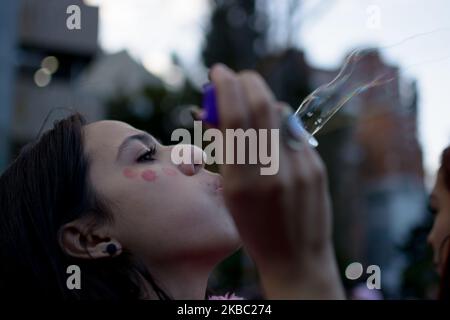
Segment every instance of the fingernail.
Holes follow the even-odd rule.
[[[298,138],[304,138],[308,141],[309,145],[313,147],[317,147],[318,146],[318,142],[313,135],[310,134],[304,127],[302,121],[298,119],[295,115],[290,115],[288,121],[288,129],[290,130],[291,134]]]
[[[198,107],[190,107],[189,110],[191,115],[194,120],[201,120],[202,118],[203,111]]]
[[[291,133],[292,134],[297,137],[299,138],[305,135],[306,134],[306,130],[304,129],[303,125],[299,119],[294,115],[290,115],[288,119],[288,127]]]
[[[214,72],[231,72],[231,69],[224,64],[222,63],[218,63],[214,65],[211,71],[211,73]]]

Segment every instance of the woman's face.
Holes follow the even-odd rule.
[[[450,245],[450,193],[445,185],[442,170],[439,170],[435,184],[435,185],[430,196],[430,209],[434,216],[434,222],[433,227],[428,237],[428,241],[432,246],[434,254],[434,263],[437,269],[438,273],[442,276]]]
[[[117,121],[98,121],[84,127],[85,149],[90,161],[90,180],[96,192],[106,199],[110,205],[114,220],[111,230],[111,236],[118,240],[123,248],[154,263],[163,263],[183,259],[217,257],[224,258],[239,247],[240,241],[235,225],[224,204],[221,188],[221,176],[206,170],[199,164],[185,164],[175,165],[171,160],[171,151],[174,146],[164,146],[157,142],[152,136],[125,123]],[[202,160],[203,152],[198,148],[190,146],[193,158]]]

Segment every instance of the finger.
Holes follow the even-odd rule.
[[[212,67],[210,75],[211,79],[215,86],[219,117],[220,121],[219,125],[222,130],[229,128],[231,129],[242,128],[244,129],[248,127],[248,113],[242,88],[235,73],[223,64],[218,64]]]
[[[293,114],[294,111],[292,107],[288,104],[282,101],[277,101],[275,107],[277,111],[280,115],[289,114]]]
[[[249,114],[251,126],[257,129],[264,128],[270,129],[275,128],[279,128],[280,123],[276,108],[276,101],[271,91],[263,79],[258,73],[251,71],[244,71],[237,75],[243,86],[246,99],[249,105]]]
[[[315,149],[310,146],[306,132],[301,131],[305,129],[298,130],[299,123],[291,123],[294,129],[290,131],[290,135],[284,131],[290,129],[283,126],[280,137],[281,139],[280,153],[284,156],[292,171],[291,178],[300,177],[299,180],[303,179],[307,179],[311,172],[317,172],[316,168],[321,168],[321,160]],[[292,117],[294,113],[292,108],[287,104],[282,102],[278,102],[276,107],[279,113],[281,113],[281,117],[283,121],[287,121],[288,117]],[[294,149],[290,147],[286,139],[292,139],[299,140],[301,144],[301,149]],[[287,134],[290,136],[285,136]]]
[[[206,120],[205,122],[204,119],[205,111],[196,106],[194,106],[189,108],[189,111],[194,121],[202,121],[202,126],[206,128],[207,129],[214,128],[214,126],[209,124]]]
[[[223,151],[224,161],[224,165],[219,168],[226,179],[224,181],[224,188],[227,189],[227,185],[233,185],[241,183],[243,179],[249,181],[255,170],[246,164],[239,164],[238,159],[242,154],[237,142],[232,135],[226,135],[226,129],[241,129],[246,130],[249,125],[249,116],[248,105],[245,99],[242,86],[238,79],[236,74],[231,69],[221,64],[217,64],[211,70],[211,79],[216,89],[216,97],[218,106],[219,120],[219,126],[224,136],[225,148]]]
[[[203,120],[204,115],[204,111],[198,107],[196,106],[194,106],[189,108],[189,111],[193,119],[194,120],[199,121]]]
[[[263,171],[262,166],[266,167],[260,161],[259,156],[264,149],[267,153],[273,156],[280,151],[277,147],[279,143],[278,139],[272,139],[273,134],[272,130],[278,130],[280,123],[280,118],[275,108],[276,102],[272,93],[260,75],[253,71],[243,71],[238,74],[239,81],[242,85],[248,107],[249,119],[249,126],[254,130],[258,140],[257,139],[258,148],[249,147],[247,150],[253,159],[259,159],[255,168],[260,175]],[[279,157],[279,154],[275,156]]]

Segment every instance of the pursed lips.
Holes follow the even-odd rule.
[[[222,177],[218,175],[216,176],[215,176],[210,180],[205,183],[208,188],[209,189],[213,191],[213,193],[221,193],[223,190],[223,186]]]
[[[218,192],[222,192],[223,190],[222,178],[220,176],[220,178],[218,177],[214,182],[215,191]]]

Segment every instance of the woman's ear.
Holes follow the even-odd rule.
[[[110,257],[120,255],[122,251],[122,247],[117,239],[110,238],[107,225],[93,225],[92,222],[85,218],[82,218],[66,224],[61,227],[59,231],[59,244],[63,251],[68,255],[76,258],[87,259],[94,259]]]

